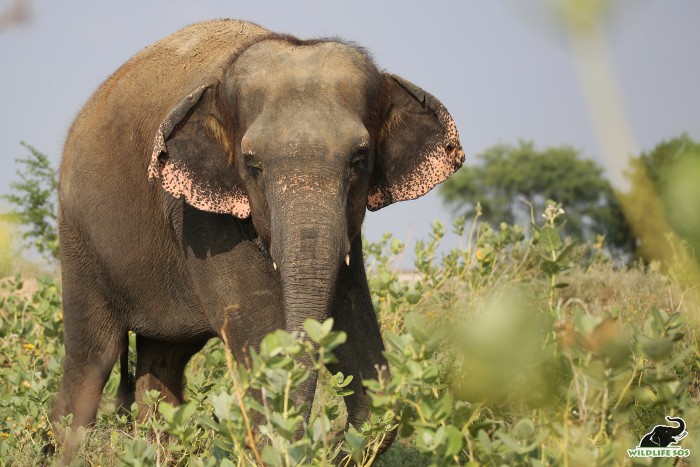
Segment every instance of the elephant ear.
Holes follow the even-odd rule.
[[[418,198],[443,181],[461,167],[464,161],[464,155],[454,121],[444,106],[432,95],[406,80],[395,75],[383,74],[382,90],[385,117],[379,135],[378,152],[371,179],[368,197],[368,210],[375,211],[396,202]]]
[[[650,441],[655,444],[659,446],[662,446],[662,440],[661,440],[659,435],[657,432],[653,432],[650,438]]]
[[[247,218],[251,212],[249,202],[233,164],[233,152],[229,137],[223,126],[215,103],[216,85],[206,85],[199,88],[184,98],[172,109],[159,126],[155,138],[153,150],[148,172],[149,180],[159,179],[164,190],[177,198],[184,197],[187,203],[198,209],[210,212],[232,214],[239,218]]]

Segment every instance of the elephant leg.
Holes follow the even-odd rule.
[[[338,363],[328,365],[328,370],[333,374],[339,371],[346,375],[353,375],[353,380],[348,387],[353,390],[353,394],[345,397],[348,414],[348,423],[358,427],[369,417],[370,400],[362,384],[363,379],[378,379],[381,372],[381,377],[385,378],[389,376],[389,372],[387,362],[381,353],[384,349],[377,320],[373,309],[357,310],[348,314],[347,309],[334,314],[334,331],[344,331],[347,335],[346,343],[337,348],[334,353]]]
[[[80,438],[77,433],[78,427],[86,427],[94,422],[104,386],[119,355],[128,344],[125,333],[116,321],[115,315],[104,299],[98,296],[96,289],[79,281],[72,280],[71,268],[64,266],[63,299],[65,353],[62,378],[59,393],[50,417],[52,423],[60,425],[61,418],[72,413],[71,431],[61,437],[66,459],[71,459],[80,443]]]
[[[279,293],[262,288],[258,284],[267,284],[271,279],[265,278],[256,283],[255,276],[251,274],[251,282],[246,288],[249,292],[245,302],[226,307],[219,333],[221,338],[228,347],[238,364],[246,367],[250,366],[249,354],[251,349],[258,351],[262,340],[267,334],[279,329],[284,329],[285,323],[281,297]],[[250,422],[254,427],[264,423],[265,419],[264,415],[256,411],[250,411]],[[258,403],[262,403],[262,393],[258,390],[250,390],[249,393]]]
[[[129,337],[127,332],[126,341],[127,339],[127,344],[122,351],[119,358],[120,362],[120,381],[117,393],[117,409],[119,412],[128,416],[130,412],[132,405],[135,401],[135,382],[134,377],[129,370],[129,348],[128,343]]]
[[[67,354],[65,358],[63,375],[57,401],[51,415],[51,419],[56,422],[63,416],[73,414],[71,427],[75,429],[80,426],[87,426],[94,421],[101,397],[102,391],[110,374],[119,353],[118,349],[114,349],[109,346],[94,353],[75,353]]]
[[[327,366],[328,370],[333,374],[339,371],[346,375],[353,375],[353,380],[348,386],[354,393],[344,397],[348,415],[347,424],[359,428],[363,422],[367,420],[370,414],[371,400],[361,381],[368,379],[390,378],[390,373],[387,362],[381,352],[385,349],[379,331],[379,326],[373,308],[366,308],[362,310],[354,310],[354,313],[334,313],[334,330],[347,332],[347,341],[333,352],[338,362]],[[385,434],[378,448],[379,455],[384,452],[392,445],[398,431],[394,430]]]
[[[361,381],[368,379],[390,378],[390,374],[387,363],[381,353],[384,347],[379,332],[379,327],[373,309],[370,316],[368,312],[359,322],[353,322],[352,318],[346,319],[338,315],[334,324],[334,329],[338,331],[342,330],[347,333],[347,341],[334,352],[338,362],[328,366],[328,370],[333,374],[339,371],[346,375],[352,375],[353,379],[349,386],[353,394],[344,397],[347,410],[347,424],[359,428],[363,422],[369,418],[371,400]],[[397,433],[396,429],[384,434],[377,449],[379,455],[389,449],[395,438]],[[355,318],[359,317],[354,313]]]
[[[353,379],[349,386],[353,393],[345,398],[348,415],[348,425],[359,427],[369,416],[371,400],[361,382],[365,379],[389,378],[390,374],[387,361],[382,354],[384,347],[376,314],[371,301],[365,273],[359,238],[353,245],[351,265],[340,277],[338,292],[332,311],[335,331],[344,331],[347,335],[347,341],[333,352],[338,362],[327,366],[329,371],[334,374],[339,371],[346,375],[352,375]],[[386,451],[396,437],[396,430],[386,435],[379,449],[380,453]]]
[[[145,393],[154,389],[159,391],[161,399],[174,405],[180,405],[183,400],[183,380],[185,368],[191,357],[205,346],[206,340],[183,343],[177,343],[157,340],[145,337],[137,334],[136,341],[137,352],[136,375],[136,400],[141,406],[139,413],[139,419],[144,420],[150,415],[149,408],[143,405]]]
[[[77,429],[81,427],[87,427],[94,422],[103,390],[119,352],[108,348],[96,354],[88,355],[66,355],[64,363],[64,371],[57,401],[49,419],[55,424],[60,424],[61,418],[69,414],[73,416],[70,428],[70,432],[62,433],[60,437],[64,450],[64,459],[72,459],[82,440],[82,436]]]

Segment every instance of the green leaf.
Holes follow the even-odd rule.
[[[557,255],[557,257],[556,262],[560,264],[566,260],[574,250],[577,245],[578,245],[578,241],[574,240],[564,247],[564,249],[560,251]]]
[[[445,426],[446,442],[446,446],[444,454],[445,457],[451,457],[457,455],[462,449],[464,442],[464,438],[462,432],[458,429],[452,425]]]
[[[416,448],[420,451],[426,453],[431,453],[436,450],[437,445],[439,444],[438,433],[431,428],[427,427],[419,427],[416,436]]]
[[[333,318],[327,318],[321,325],[324,335],[328,335],[332,330],[333,325],[334,321]]]
[[[642,350],[647,357],[653,361],[658,362],[666,358],[670,354],[673,349],[673,341],[666,337],[653,337],[640,340]]]
[[[325,329],[323,325],[316,320],[312,319],[306,319],[303,324],[303,327],[309,337],[313,342],[318,343],[329,333]]]
[[[434,405],[435,411],[433,416],[437,420],[441,422],[445,420],[451,416],[453,409],[454,402],[452,396],[446,392],[438,398],[437,398]]]
[[[232,408],[235,404],[234,396],[225,392],[222,390],[219,394],[210,396],[210,398],[214,411],[215,416],[220,420],[225,420],[231,418],[231,414]]]
[[[548,260],[544,260],[540,265],[540,269],[544,272],[551,277],[559,273],[561,270],[560,266],[555,262]]]
[[[397,353],[402,354],[407,346],[410,342],[411,338],[409,335],[399,335],[390,331],[386,331],[384,335],[385,340],[393,347]]]
[[[277,432],[283,436],[286,439],[290,441],[294,439],[295,432],[297,427],[298,421],[296,417],[287,418],[285,419],[281,414],[274,412],[271,417],[270,421],[275,428]]]
[[[270,445],[267,445],[262,448],[261,455],[262,459],[265,465],[274,466],[280,466],[284,465],[281,455],[282,454]]]
[[[543,252],[550,252],[559,250],[563,245],[559,232],[555,229],[551,227],[543,227],[539,232],[539,241]]]
[[[344,432],[345,444],[343,447],[343,451],[349,453],[355,462],[360,463],[364,452],[364,450],[368,443],[368,439],[357,432],[357,430],[352,426]]]
[[[346,342],[347,338],[347,334],[342,331],[338,332],[330,332],[325,336],[318,341],[319,345],[323,347],[327,351],[331,351],[336,348],[340,345]]]
[[[159,413],[163,416],[163,419],[167,422],[172,422],[174,419],[176,410],[177,410],[175,406],[168,402],[163,402],[159,403],[158,408]]]
[[[190,401],[178,407],[178,408],[175,414],[175,421],[178,425],[182,426],[189,422],[190,419],[196,408],[196,404],[192,401]]]
[[[341,387],[345,387],[351,383],[353,379],[353,375],[349,375],[343,379],[342,383],[339,383],[340,388]],[[338,372],[338,375],[341,377],[344,375],[340,372]]]
[[[406,300],[410,305],[414,305],[420,301],[422,295],[420,293],[416,292],[408,292],[405,296]]]
[[[484,430],[483,429],[478,431],[477,436],[478,440],[481,445],[481,448],[488,454],[492,454],[493,450],[492,444],[488,436]]]
[[[424,343],[430,340],[430,327],[427,323],[425,317],[421,314],[416,312],[412,312],[407,314],[404,320],[406,328],[415,340],[420,343]]]
[[[535,430],[534,425],[529,418],[524,418],[519,421],[516,425],[513,430],[513,434],[516,438],[521,440],[530,438],[534,434]]]

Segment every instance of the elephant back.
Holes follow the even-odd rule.
[[[215,81],[233,56],[261,38],[270,34],[268,30],[252,23],[229,19],[220,19],[190,25],[158,41],[139,52],[107,78],[81,110],[69,132],[64,151],[63,165],[71,165],[73,157],[84,157],[84,153],[91,153],[93,157],[114,158],[114,141],[120,141],[119,149],[126,152],[119,157],[137,156],[142,158],[143,166],[147,165],[154,136],[161,121],[171,108],[185,96],[201,85]],[[100,141],[108,142],[109,146],[100,148]],[[99,136],[99,141],[92,140],[91,135]]]
[[[195,89],[218,78],[223,68],[229,63],[230,59],[250,44],[271,33],[264,28],[244,21],[227,19],[220,19],[190,25],[148,46],[127,62],[108,78],[95,95],[95,99],[102,100],[107,106],[115,98],[119,105],[130,100],[137,100],[133,104],[143,109],[149,109],[148,114],[158,114],[156,118],[161,119],[180,100]],[[159,111],[154,113],[154,104]]]

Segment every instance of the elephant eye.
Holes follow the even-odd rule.
[[[355,171],[359,172],[363,172],[367,169],[367,165],[368,147],[364,146],[358,149],[354,154],[350,162],[351,168]]]
[[[251,163],[247,163],[246,166],[246,171],[250,177],[255,178],[259,177],[262,173],[264,169],[260,166],[256,164]]]
[[[255,153],[249,150],[245,150],[243,153],[245,163],[246,173],[252,178],[256,178],[262,174],[263,170],[263,166],[255,160]]]

